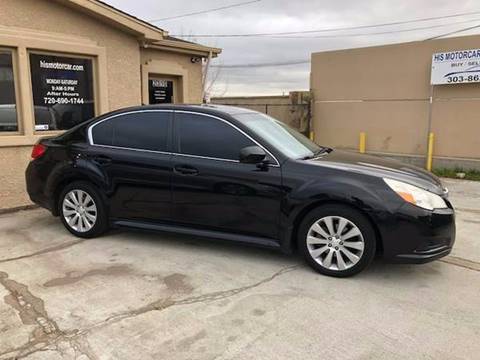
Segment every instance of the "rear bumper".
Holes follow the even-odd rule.
[[[433,211],[424,210],[409,204],[406,204],[387,222],[388,226],[383,228],[382,235],[384,250],[384,258],[388,261],[399,263],[414,263],[419,264],[433,261],[448,255],[452,250],[455,240],[456,229],[455,226],[455,213],[453,208],[441,209],[437,209]]]
[[[25,176],[26,180],[26,189],[29,196],[32,202],[42,207],[52,211],[52,203],[51,198],[47,197],[44,192],[45,185],[45,181],[39,172],[39,167],[35,163],[35,161],[31,161],[28,166],[26,170]]]

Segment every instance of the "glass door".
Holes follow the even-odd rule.
[[[177,102],[176,95],[176,82],[174,78],[156,77],[149,77],[149,104],[172,104]]]

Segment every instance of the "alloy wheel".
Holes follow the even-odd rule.
[[[77,189],[75,189],[68,192],[63,199],[62,208],[63,215],[66,222],[72,229],[78,232],[86,232],[92,229],[97,220],[97,207],[92,197],[87,192]]]
[[[365,246],[364,238],[360,230],[352,221],[340,216],[328,216],[320,219],[313,223],[307,234],[307,247],[311,257],[321,266],[329,270],[342,271],[349,269],[358,263],[362,257]]]

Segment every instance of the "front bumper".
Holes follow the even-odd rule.
[[[448,255],[452,250],[455,240],[455,213],[453,208],[449,202],[449,208],[430,211],[419,208],[410,204],[405,204],[388,220],[383,224],[382,235],[384,250],[384,258],[389,261],[400,263],[424,263],[432,261]]]
[[[394,262],[400,263],[404,263],[421,264],[433,261],[441,258],[451,253],[452,247],[446,247],[442,246],[434,249],[430,252],[419,252],[411,254],[399,254],[394,258]]]

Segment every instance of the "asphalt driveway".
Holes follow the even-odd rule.
[[[457,243],[451,256],[427,265],[391,265],[377,261],[366,271],[354,278],[336,279],[316,274],[299,259],[269,251],[184,236],[122,231],[112,232],[98,239],[84,240],[75,238],[65,231],[58,220],[42,209],[0,215],[0,358],[59,359],[224,359],[477,359],[480,351],[480,182],[446,180],[457,212]]]

